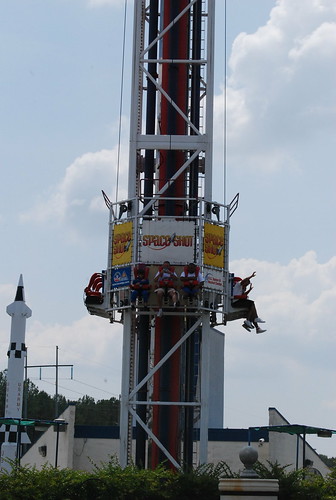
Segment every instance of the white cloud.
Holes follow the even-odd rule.
[[[254,280],[255,288],[252,294],[257,296],[257,304],[272,316],[276,324],[285,327],[289,318],[291,323],[295,323],[296,335],[305,336],[313,333],[318,324],[324,325],[332,320],[332,311],[330,303],[336,295],[336,257],[331,258],[328,262],[321,264],[317,261],[316,252],[310,251],[298,259],[293,259],[286,265],[270,262],[262,262],[251,259],[247,259],[231,262],[231,268],[241,277],[249,275],[252,271],[257,270],[257,275]],[[322,326],[317,338],[330,338],[329,334]],[[261,315],[266,313],[259,311]]]
[[[334,56],[334,48],[336,41],[336,24],[324,22],[313,31],[299,40],[297,40],[295,45],[289,52],[289,59],[296,63],[300,60],[304,60],[311,64],[312,59],[319,60],[321,55],[325,58],[332,60]]]
[[[325,425],[332,426],[330,414],[326,408],[333,405],[335,398],[328,388],[331,380],[335,379],[335,369],[333,356],[336,346],[336,340],[332,333],[334,318],[333,304],[336,300],[336,256],[323,264],[319,263],[314,252],[309,252],[298,259],[294,259],[286,265],[249,259],[232,262],[231,268],[237,271],[237,275],[246,276],[256,269],[257,275],[253,280],[254,288],[249,298],[255,301],[259,315],[267,322],[264,326],[268,331],[261,335],[249,334],[241,327],[242,321],[230,322],[226,329],[226,385],[238,388],[238,384],[245,400],[244,405],[250,405],[259,410],[273,405],[273,401],[277,399],[281,401],[280,411],[285,408],[289,408],[297,420],[308,421],[303,409],[310,404],[315,408],[309,414],[316,421],[328,421]],[[304,394],[307,383],[310,388],[309,397],[302,407],[296,400],[296,394],[300,392]],[[230,394],[229,403],[240,406],[239,399]],[[321,410],[322,398],[325,410]],[[253,391],[253,385],[257,390],[257,395]],[[232,421],[226,425],[234,425]]]
[[[115,202],[117,181],[118,177],[118,199],[125,199],[127,195],[128,158],[125,148],[121,148],[119,173],[117,177],[117,147],[112,150],[103,150],[96,152],[85,153],[66,168],[64,177],[59,184],[52,188],[37,202],[35,206],[20,216],[21,222],[27,222],[42,224],[55,224],[61,226],[75,239],[87,234],[87,231],[94,231],[98,220],[102,220],[102,213],[106,214],[107,209],[100,191],[104,190],[111,200]]]
[[[73,365],[73,380],[71,380],[71,368],[60,368],[60,384],[63,388],[59,392],[71,399],[78,399],[81,394],[92,394],[97,398],[107,398],[120,394],[122,327],[117,324],[112,325],[106,320],[88,315],[68,325],[56,324],[43,324],[37,320],[28,320],[26,328],[26,343],[28,350],[28,366],[55,364],[56,345],[59,347],[59,364]],[[55,388],[55,368],[45,368],[41,371],[37,368],[30,368],[28,375],[34,383],[47,392],[52,394]],[[7,336],[4,329],[1,336],[3,341],[3,351],[6,352],[9,339],[9,329]],[[2,355],[1,370],[6,368],[6,357]]]
[[[97,205],[96,201],[96,195],[103,188],[111,188],[113,185],[112,180],[116,175],[116,150],[103,150],[93,153],[86,153],[79,157],[67,168],[63,179],[51,192],[47,200],[41,202],[29,212],[22,214],[22,220],[34,220],[38,222],[45,222],[51,220],[57,220],[64,221],[67,217],[71,217],[78,208],[83,211],[84,207],[87,210],[102,210],[104,203]]]
[[[70,374],[63,370],[63,378],[62,385],[68,389],[59,391],[68,397],[72,390],[81,392],[85,394],[93,394],[95,398],[104,399],[120,394],[121,374],[121,364],[122,326],[117,324],[111,325],[110,321],[88,315],[69,325],[42,325],[36,322],[31,325],[27,334],[27,344],[29,348],[30,365],[41,363],[41,353],[48,354],[49,360],[54,358],[55,344],[59,347],[60,364],[74,364],[74,382],[70,378]],[[47,350],[40,347],[46,345],[50,346]],[[79,398],[71,396],[74,400]],[[77,380],[83,384],[77,384]]]
[[[228,80],[227,97],[228,127],[228,141],[233,160],[237,165],[252,166],[272,171],[292,165],[296,167],[297,162],[294,152],[294,148],[311,138],[315,139],[321,132],[321,127],[328,133],[332,134],[336,105],[336,96],[333,88],[330,84],[330,71],[334,64],[334,56],[336,48],[336,11],[334,3],[326,0],[303,2],[299,0],[280,0],[271,12],[270,18],[267,24],[251,34],[241,33],[234,42],[229,63],[230,72]]]
[[[16,288],[11,284],[0,284],[0,299],[1,303],[3,303],[7,305],[6,302],[8,303],[9,298],[10,299],[14,300]]]
[[[335,378],[334,354],[336,346],[336,340],[333,334],[334,314],[334,306],[336,302],[336,256],[323,263],[318,262],[315,252],[310,251],[299,258],[293,259],[286,264],[248,259],[236,260],[231,263],[231,270],[241,277],[249,275],[255,270],[257,274],[253,280],[254,288],[251,294],[251,299],[255,300],[260,315],[266,322],[267,333],[260,335],[246,332],[241,326],[242,321],[231,322],[226,326],[225,371],[226,417],[225,426],[233,427],[249,425],[267,425],[267,408],[274,405],[293,423],[302,423],[334,428],[334,409],[336,402],[335,395],[330,389]],[[333,444],[320,441],[315,444],[319,452],[334,456]]]

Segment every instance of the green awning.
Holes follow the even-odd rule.
[[[317,427],[310,426],[297,424],[286,424],[284,425],[266,426],[254,427],[250,427],[251,430],[267,430],[271,432],[279,432],[286,433],[294,435],[307,434],[315,434],[321,437],[330,437],[334,434],[336,434],[336,430],[328,429]]]
[[[67,425],[67,422],[59,420],[51,420],[29,419],[25,419],[5,418],[0,418],[0,424],[3,425],[29,426],[40,426],[61,425]]]

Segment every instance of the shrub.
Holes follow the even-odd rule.
[[[280,466],[277,462],[273,464],[268,461],[268,467],[257,461],[255,469],[261,478],[278,479],[279,483],[279,500],[336,500],[336,472],[335,468],[326,478],[319,476],[307,476],[307,470],[302,469],[286,472],[287,466]]]
[[[185,472],[168,469],[162,465],[154,470],[139,469],[132,465],[122,469],[116,459],[112,458],[109,462],[94,466],[94,471],[90,473],[82,471],[55,468],[50,465],[38,470],[34,467],[22,466],[13,463],[12,473],[0,473],[0,500],[93,500],[150,500],[219,500],[218,482],[220,478],[230,478],[237,477],[223,461],[218,464],[206,464]],[[327,478],[312,476],[308,478],[304,469],[286,472],[287,466],[281,466],[277,463],[273,464],[269,462],[267,466],[257,462],[255,469],[261,478],[279,479],[280,495],[279,500],[336,500],[336,472],[335,468]]]

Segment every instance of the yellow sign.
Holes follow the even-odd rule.
[[[203,261],[204,265],[215,266],[215,267],[224,268],[224,227],[209,223],[204,223],[204,243],[203,247],[204,257]]]
[[[127,222],[120,224],[116,224],[113,231],[112,252],[112,266],[127,264],[132,262],[133,233],[133,222]]]

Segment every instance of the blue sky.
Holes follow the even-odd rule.
[[[225,427],[240,427],[268,424],[267,408],[274,405],[290,422],[336,428],[334,307],[336,296],[336,240],[333,219],[335,211],[335,86],[336,8],[333,0],[227,0],[227,94],[228,112],[227,202],[239,191],[241,204],[231,220],[230,254],[232,271],[244,276],[256,271],[253,294],[261,317],[267,320],[268,333],[262,336],[248,335],[238,321],[223,328],[226,334],[225,371]],[[107,267],[108,212],[101,198],[101,188],[114,200],[116,170],[124,0],[11,0],[0,5],[0,133],[0,229],[1,233],[0,296],[0,369],[6,368],[10,323],[5,307],[13,300],[19,276],[23,272],[27,303],[34,313],[27,323],[28,364],[54,364],[56,344],[59,348],[60,363],[74,365],[74,381],[66,368],[60,372],[60,392],[74,400],[87,393],[100,400],[120,393],[122,328],[88,315],[82,301],[83,290],[92,273]],[[223,201],[223,172],[222,141],[224,71],[223,2],[217,0],[216,67],[213,199]],[[125,75],[119,199],[126,197],[133,4],[128,0]],[[38,369],[29,373],[32,380],[43,390],[54,393],[54,371],[43,369],[41,381]],[[319,452],[336,457],[335,440],[309,439]]]

